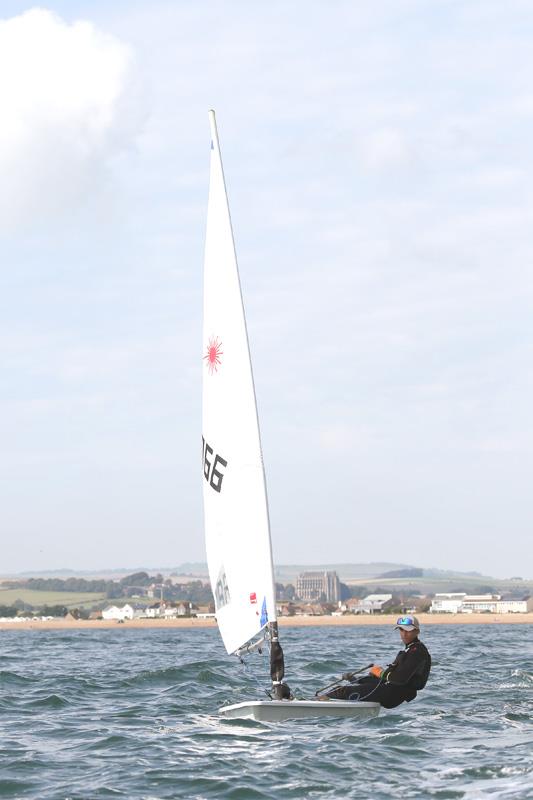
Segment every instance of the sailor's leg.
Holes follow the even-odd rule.
[[[382,707],[389,709],[395,708],[407,699],[405,691],[403,687],[382,683],[377,678],[372,687],[368,682],[360,685],[355,684],[352,688],[354,692],[347,699],[354,700],[374,702],[380,703]]]
[[[375,693],[376,697],[376,701],[380,703],[384,708],[391,709],[397,707],[402,703],[413,699],[413,693],[405,689],[404,687],[387,684],[378,688]],[[374,699],[374,696],[368,698],[369,700]]]
[[[364,699],[375,691],[381,681],[373,676],[366,676],[364,681],[339,687],[326,693],[326,696],[331,699],[350,700],[355,701]]]

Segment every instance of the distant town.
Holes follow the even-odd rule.
[[[451,573],[399,565],[340,565],[335,569],[317,569],[279,568],[284,581],[276,580],[276,604],[279,617],[302,617],[366,615],[396,613],[466,614],[480,613],[516,614],[533,612],[533,582],[516,576],[505,580],[494,579],[474,573]],[[180,570],[152,574],[144,570],[124,575],[102,577],[14,576],[0,580],[0,620],[4,622],[31,619],[52,619],[59,618],[95,620],[168,619],[180,617],[213,618],[216,612],[210,585],[203,564],[186,573]]]

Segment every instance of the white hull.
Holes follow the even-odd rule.
[[[355,717],[361,719],[371,718],[377,716],[380,710],[380,704],[373,702],[354,702],[338,700],[323,701],[313,700],[276,700],[270,701],[248,701],[220,708],[219,713],[226,718],[239,719],[254,719],[260,721],[274,722],[297,718],[326,717]]]

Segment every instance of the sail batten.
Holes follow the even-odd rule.
[[[203,382],[203,423],[202,456],[204,511],[207,557],[219,628],[228,653],[233,653],[252,639],[267,625],[276,622],[275,592],[266,486],[250,352],[231,221],[214,112],[210,110],[211,140],[211,162],[204,269]]]

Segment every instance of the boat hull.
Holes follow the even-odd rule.
[[[323,701],[313,700],[268,700],[266,701],[250,701],[222,707],[218,711],[224,717],[234,719],[253,719],[259,721],[275,722],[290,719],[320,717],[348,717],[362,719],[376,717],[381,709],[379,703],[371,702],[354,702],[338,700]]]

